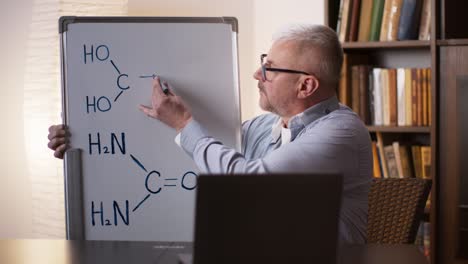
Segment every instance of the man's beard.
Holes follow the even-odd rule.
[[[272,113],[277,114],[277,112],[276,110],[271,103],[268,96],[263,87],[262,86],[261,88],[259,84],[259,89],[260,96],[259,100],[260,108],[265,111],[271,112]]]

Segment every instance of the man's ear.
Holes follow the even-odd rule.
[[[315,76],[311,75],[302,78],[299,84],[298,98],[303,99],[307,98],[314,94],[318,89],[320,85],[319,81]]]

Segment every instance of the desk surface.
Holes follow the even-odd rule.
[[[27,240],[0,240],[0,263],[9,264],[73,264],[77,263],[82,264],[125,264],[129,263],[148,264],[178,264],[178,254],[185,253],[191,253],[192,249],[192,243],[154,242],[100,241],[78,241],[56,240],[40,240],[31,239]],[[396,263],[403,264],[427,264],[428,262],[415,245],[357,245],[355,246],[348,246],[342,249],[339,258],[339,264],[392,264]]]

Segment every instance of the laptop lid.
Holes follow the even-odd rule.
[[[194,264],[231,263],[310,263],[335,263],[338,231],[338,220],[342,188],[342,176],[338,174],[274,174],[252,175],[201,175],[198,179],[196,206]]]

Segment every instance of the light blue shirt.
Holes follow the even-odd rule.
[[[264,173],[287,172],[309,173],[324,171],[340,171],[343,175],[343,196],[339,221],[339,242],[344,243],[365,243],[366,235],[368,200],[368,194],[372,177],[372,156],[370,135],[367,129],[359,117],[349,108],[339,103],[336,97],[331,97],[295,116],[289,122],[288,127],[290,131],[290,142],[281,143],[281,130],[274,129],[280,118],[273,114],[265,114],[245,122],[242,127],[242,154],[228,147],[205,133],[199,123],[193,120],[182,130],[180,140],[181,146],[193,159],[202,173]]]

